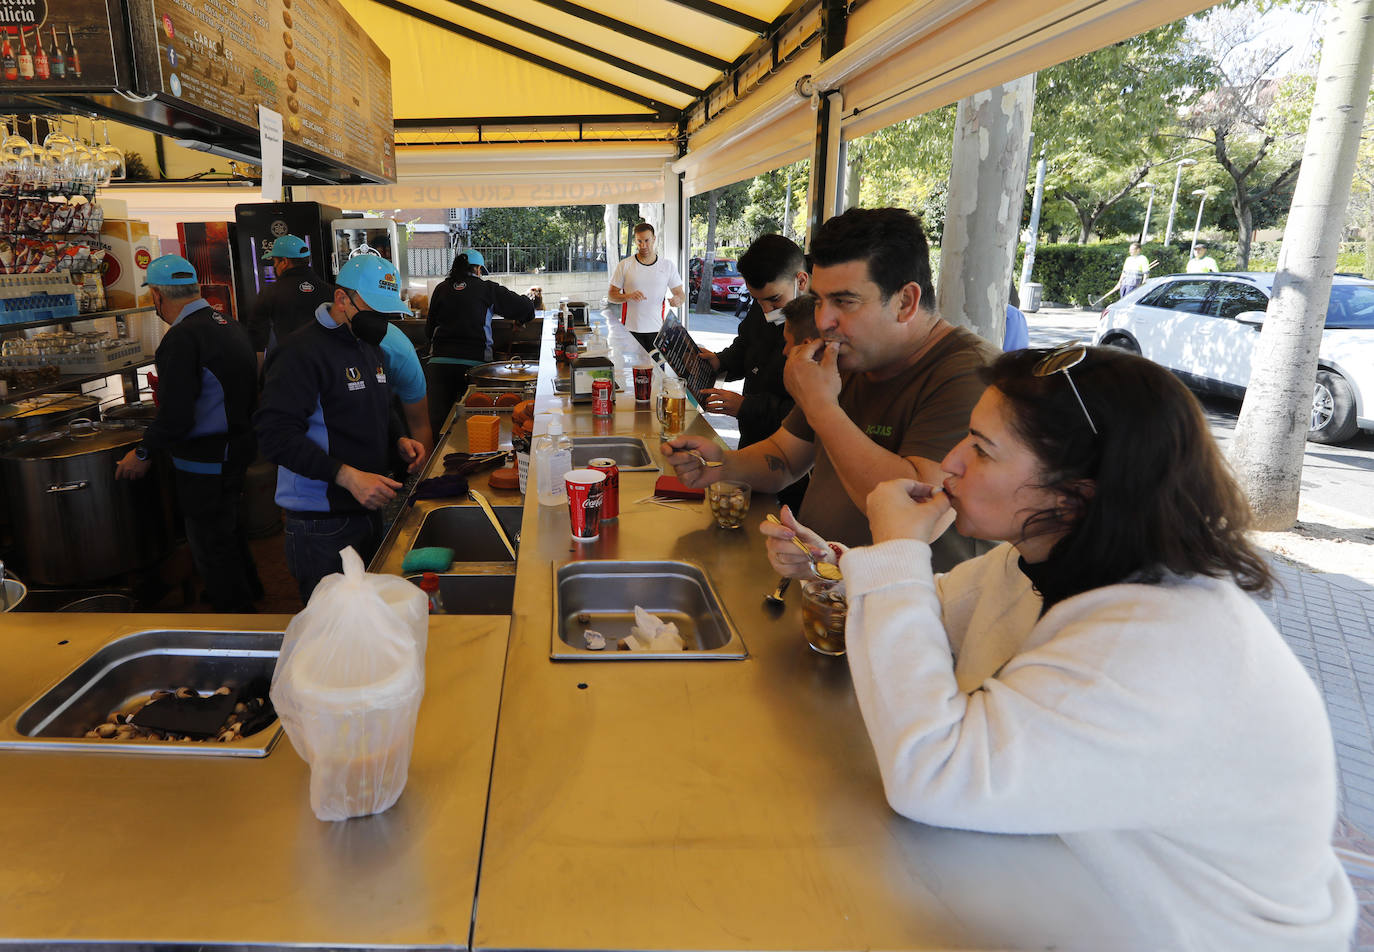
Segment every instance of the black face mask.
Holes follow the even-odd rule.
[[[355,313],[351,319],[350,324],[354,333],[359,339],[375,346],[380,345],[386,333],[389,322],[385,316],[377,312],[368,310]]]

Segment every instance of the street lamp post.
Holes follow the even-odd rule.
[[[1155,183],[1143,182],[1136,187],[1141,188],[1145,188],[1149,189],[1149,196],[1143,224],[1140,236],[1140,242],[1142,245],[1147,242],[1148,238],[1149,225],[1153,202]]]
[[[1191,194],[1200,196],[1199,208],[1192,239],[1192,243],[1190,247],[1190,257],[1197,244],[1200,224],[1207,197],[1207,192],[1204,188],[1197,190],[1193,190]]]
[[[1171,241],[1175,217],[1175,213],[1182,169],[1184,167],[1198,164],[1196,159],[1184,158],[1177,163],[1176,177],[1173,190],[1164,241],[1166,245]]]

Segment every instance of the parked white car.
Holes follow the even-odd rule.
[[[1179,274],[1153,279],[1102,312],[1093,342],[1134,351],[1170,369],[1194,389],[1242,397],[1250,379],[1252,351],[1265,315],[1275,277],[1274,273]],[[1338,274],[1333,280],[1321,346],[1308,440],[1320,443],[1338,443],[1350,439],[1360,428],[1374,429],[1374,297],[1374,282]]]

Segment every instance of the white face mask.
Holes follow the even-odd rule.
[[[785,316],[781,308],[777,308],[764,314],[765,320],[772,325],[782,325],[785,321]]]

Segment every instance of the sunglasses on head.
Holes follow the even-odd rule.
[[[1039,377],[1046,377],[1062,371],[1094,435],[1098,435],[1098,430],[1069,372],[1070,368],[1075,367],[1087,357],[1087,347],[1075,341],[1061,345],[1048,353],[1033,366],[1032,375]]]

